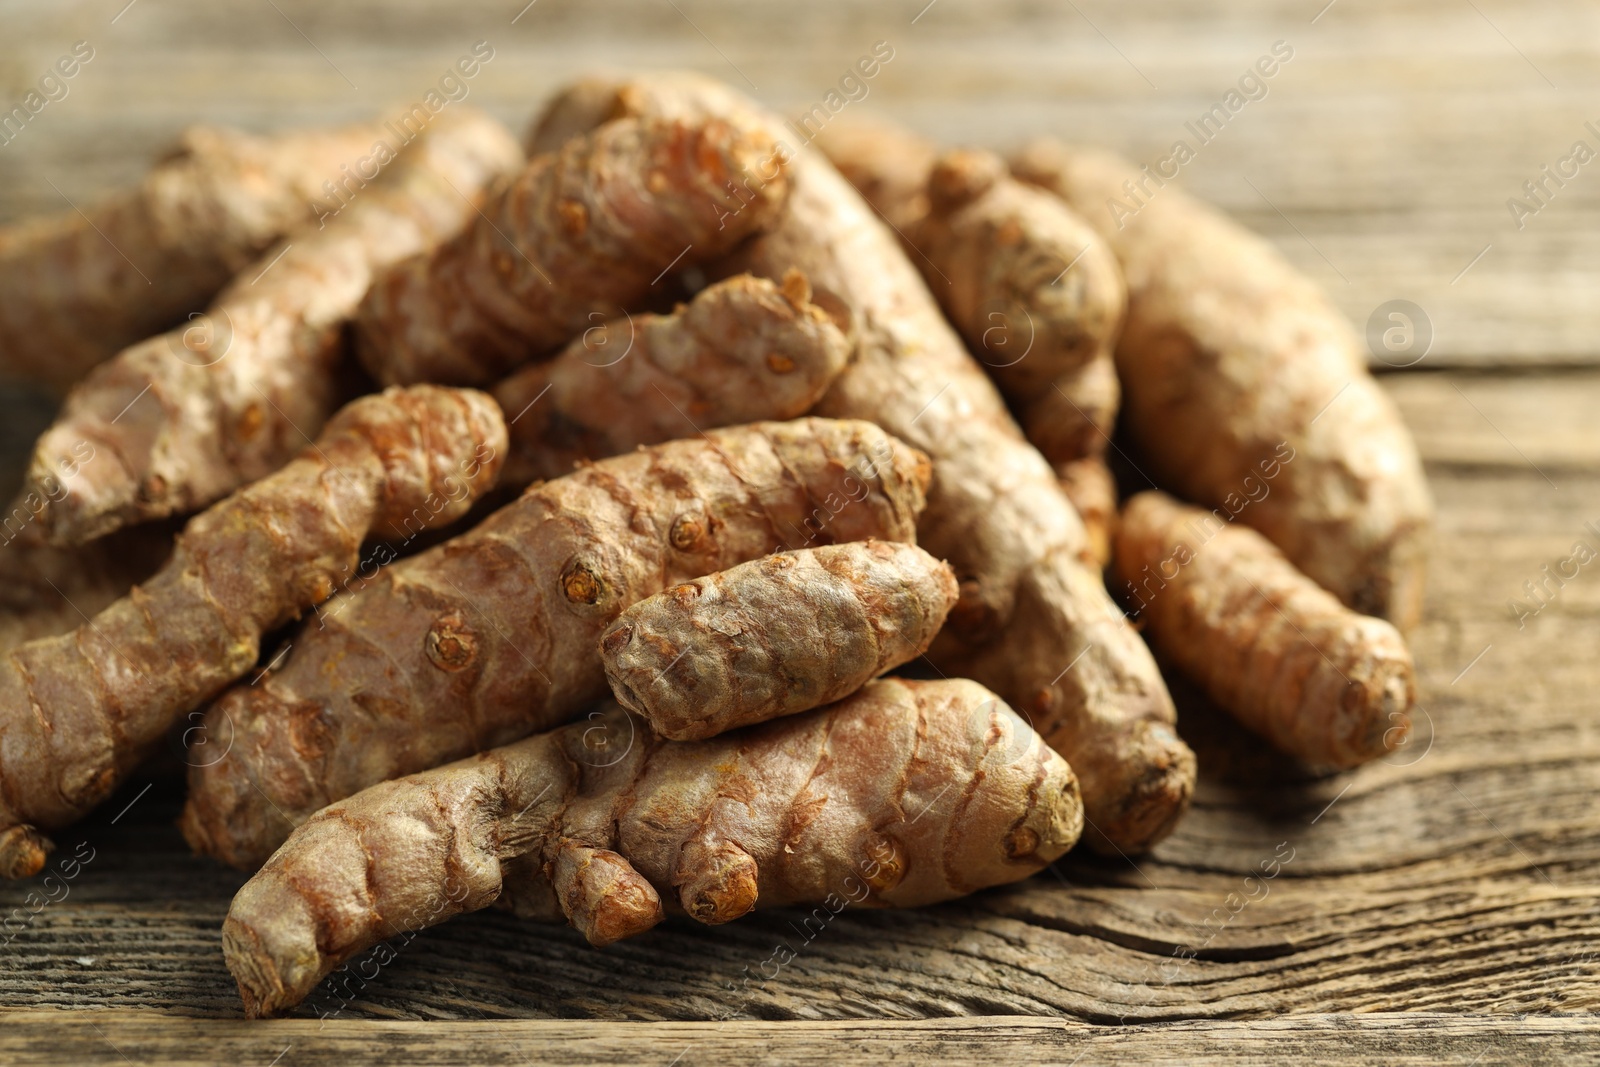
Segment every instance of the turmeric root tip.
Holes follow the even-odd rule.
[[[870,540],[776,554],[670,588],[625,610],[601,637],[600,650],[614,694],[623,705],[646,717],[660,734],[676,740],[704,739],[734,728],[800,712],[844,698],[875,677],[926,652],[957,598],[957,584],[951,568],[913,545]]]
[[[1260,534],[1152,491],[1135,496],[1124,509],[1114,567],[1158,654],[1196,680],[1212,699],[1281,750],[1314,765],[1347,768],[1383,755],[1405,741],[1415,696],[1412,661],[1401,634],[1388,622],[1356,613],[1304,575]]]

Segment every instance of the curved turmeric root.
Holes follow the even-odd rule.
[[[1050,461],[1085,522],[1097,563],[1108,562],[1108,529],[1100,519],[1116,499],[1103,460],[1114,424],[1120,395],[1112,354],[1126,308],[1126,289],[1114,254],[1095,230],[1056,197],[1012,178],[1000,158],[988,152],[960,150],[938,154],[933,144],[903,130],[885,132],[874,123],[867,136],[853,136],[849,127],[831,127],[818,143],[906,239],[910,255],[953,324],[1009,402],[1029,441]],[[915,165],[922,168],[920,190],[909,193]]]
[[[22,498],[45,501],[32,524],[53,544],[79,544],[125,525],[196,510],[281,467],[310,441],[341,402],[340,365],[345,354],[344,329],[377,269],[451,234],[475,214],[471,198],[520,159],[519,149],[503,127],[475,110],[453,110],[440,116],[381,176],[320,228],[307,228],[238,276],[204,316],[189,326],[139,343],[98,368],[73,390],[54,426],[39,438]],[[94,458],[81,460],[86,442]]]
[[[856,319],[855,359],[814,410],[819,414],[870,419],[934,457],[934,480],[918,531],[920,544],[951,563],[961,584],[961,598],[928,656],[943,672],[973,677],[1002,694],[1071,762],[1083,783],[1089,842],[1099,849],[1143,850],[1168,834],[1185,808],[1194,787],[1195,759],[1172,728],[1176,713],[1151,655],[1087,564],[1088,538],[1050,466],[1022,435],[996,390],[950,328],[894,237],[824,158],[802,149],[785,167],[794,190],[782,220],[718,268],[780,278],[790,268],[804,272],[818,295],[847,305]],[[741,122],[763,122],[781,139],[784,125],[724,85],[692,74],[661,74],[614,85],[611,103],[602,105],[595,80],[584,83],[581,101],[558,97],[533,133],[533,149],[548,148],[548,131],[568,132],[583,120],[621,114],[742,116]]]
[[[1073,773],[1001,700],[966,680],[912,682],[891,679],[874,683],[841,703],[724,738],[693,742],[665,742],[614,704],[577,723],[447,766],[372,787],[314,815],[236,895],[223,928],[224,953],[249,1017],[269,1016],[299,1003],[337,966],[387,938],[502,901],[522,913],[569,920],[597,947],[648,931],[675,905],[702,924],[730,922],[755,908],[814,903],[834,914],[848,906],[907,907],[934,903],[1027,877],[1065,853],[1081,832],[1082,812]]]
[[[0,660],[0,877],[31,876],[43,862],[49,844],[40,831],[67,826],[105,799],[181,714],[210,697],[256,664],[261,636],[326,598],[357,564],[361,542],[373,528],[402,522],[419,509],[437,510],[441,523],[464,514],[474,498],[492,485],[505,444],[503,421],[491,397],[430,386],[362,398],[338,413],[312,448],[274,475],[255,483],[190,521],[168,562],[154,577],[71,633],[24,644]]]
[[[376,783],[500,745],[568,720],[606,692],[597,639],[626,606],[670,586],[788,547],[876,537],[911,541],[929,474],[926,459],[868,423],[805,419],[715,431],[597,462],[562,478],[538,484],[471,530],[426,552],[396,563],[292,635],[289,660],[253,684],[228,691],[205,715],[207,737],[234,737],[229,759],[192,769],[182,828],[192,846],[237,866],[256,866],[314,811]]]
[[[930,210],[913,238],[949,284],[939,286],[925,269],[930,286],[976,356],[1014,407],[1027,439],[1051,462],[1084,521],[1096,564],[1105,565],[1108,530],[1097,520],[1108,498],[1114,508],[1115,489],[1104,461],[1121,396],[1112,354],[1127,305],[1125,285],[1113,253],[1096,232],[1055,198],[1012,179],[999,158],[987,152],[952,151],[937,160],[928,180]]]
[[[607,457],[715,427],[801,416],[817,402],[848,362],[852,340],[814,303],[805,277],[793,271],[781,285],[744,274],[710,286],[669,315],[639,314],[586,331],[555,360],[525,367],[493,389],[510,423],[511,450],[503,483],[516,486],[569,473],[577,462]]]
[[[358,319],[357,351],[372,375],[383,382],[437,381],[474,386],[492,383],[520,364],[551,351],[638,301],[671,266],[698,263],[722,254],[776,217],[789,191],[773,143],[760,130],[716,120],[692,122],[624,120],[607,124],[553,152],[537,155],[462,234],[437,249],[395,266],[372,288]]]
[[[1153,490],[1132,498],[1124,510],[1116,546],[1114,569],[1131,607],[1137,610],[1156,652],[1196,680],[1217,703],[1283,751],[1312,764],[1346,769],[1380,756],[1402,744],[1408,731],[1414,698],[1413,662],[1401,636],[1389,622],[1355,613],[1299,571],[1262,536],[1206,510],[1185,506]]]
[[[185,130],[174,147],[136,187],[76,211],[0,229],[0,377],[30,379],[64,391],[93,367],[125,347],[166,329],[200,307],[285,233],[315,220],[315,201],[326,198],[324,182],[344,180],[340,168],[366,156],[385,131],[376,123],[342,128],[256,136],[225,128],[198,126]]]
[[[841,699],[879,675],[925,653],[957,598],[957,583],[949,567],[913,545],[868,541],[776,554],[670,588],[627,608],[602,636],[599,644],[611,690],[621,705],[644,717],[657,733],[674,740],[698,740],[743,726],[801,712]]]
[[[1154,478],[1186,498],[1227,510],[1274,542],[1298,568],[1361,613],[1387,618],[1405,631],[1420,613],[1432,507],[1416,448],[1392,403],[1368,371],[1356,333],[1320,291],[1262,240],[1175,188],[1152,188],[1149,177],[1110,153],[1045,140],[1031,145],[1012,162],[1018,176],[1058,194],[1101,231],[1123,265],[1131,295],[1128,319],[1117,352],[1128,426]]]

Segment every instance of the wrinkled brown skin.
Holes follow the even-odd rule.
[[[340,165],[354,165],[385,132],[376,124],[258,136],[224,128],[197,126],[184,131],[175,147],[150,170],[138,186],[77,210],[0,229],[0,377],[28,379],[63,392],[97,364],[125,347],[164,330],[209,303],[218,291],[284,234],[316,219],[314,200],[327,200],[323,182],[344,180]]]
[[[817,402],[846,365],[853,347],[850,337],[812,302],[808,282],[796,271],[779,286],[766,279],[740,275],[708,287],[669,315],[632,315],[586,332],[554,360],[525,367],[493,390],[511,424],[511,451],[503,484],[516,486],[569,473],[578,461],[598,459],[722,426],[799,417]]]
[[[1432,506],[1417,451],[1393,404],[1367,370],[1358,335],[1320,290],[1259,238],[1174,187],[1156,189],[1142,208],[1120,226],[1107,204],[1114,197],[1132,209],[1123,181],[1143,177],[1131,164],[1109,153],[1042,140],[1013,159],[1014,173],[1061,196],[1103,234],[1122,264],[1130,294],[1128,319],[1117,351],[1127,425],[1153,478],[1182,497],[1231,511],[1278,546],[1299,568],[1358,611],[1388,619],[1406,631],[1420,616]],[[1261,470],[1286,443],[1294,451],[1263,500],[1240,507],[1262,484]]]
[[[685,266],[719,256],[768,223],[781,209],[789,189],[772,142],[762,131],[720,121],[688,122],[623,120],[535,158],[484,207],[483,215],[452,241],[394,267],[372,288],[358,319],[357,351],[369,371],[381,382],[437,381],[473,385],[491,384],[530,359],[553,352],[585,330],[611,320],[643,298],[670,265]]]
[[[27,877],[42,865],[49,844],[41,832],[67,826],[104,800],[182,714],[217,693],[256,664],[262,635],[325,599],[352,574],[365,535],[428,507],[442,524],[465,513],[474,499],[492,487],[505,447],[504,423],[496,404],[484,393],[420,386],[358,399],[332,419],[316,444],[287,466],[196,517],[185,527],[167,564],[153,577],[73,632],[13,648],[0,664],[0,877]]]
[[[1403,638],[1390,623],[1351,610],[1299,571],[1264,536],[1208,511],[1185,505],[1152,490],[1133,497],[1125,507],[1116,544],[1116,587],[1146,626],[1144,631],[1159,655],[1198,682],[1213,700],[1283,751],[1313,765],[1345,769],[1384,755],[1406,741],[1415,694],[1412,659]]]
[[[1126,288],[1111,249],[1088,224],[1053,196],[1012,179],[999,158],[988,152],[952,151],[939,158],[928,179],[930,211],[911,237],[925,255],[923,275],[975,355],[1013,406],[1027,437],[1061,475],[1071,463],[1103,459],[1114,427],[1120,394],[1112,354],[1126,307]]]
[[[600,647],[611,692],[623,706],[645,718],[656,732],[673,740],[700,740],[728,730],[802,712],[842,699],[879,675],[925,653],[959,596],[956,579],[948,566],[914,545],[867,541],[776,554],[671,588],[629,607],[601,636]]]
[[[595,463],[560,479],[538,484],[467,533],[391,566],[293,635],[288,659],[252,685],[235,687],[209,710],[204,721],[207,738],[233,738],[229,758],[192,770],[182,828],[192,847],[240,867],[258,866],[299,822],[328,804],[379,782],[501,745],[567,720],[607,692],[597,639],[624,608],[667,587],[786,548],[866,539],[913,540],[929,472],[926,458],[867,423],[806,419],[718,430]]]
[[[758,907],[815,905],[818,923],[849,906],[912,908],[1026,878],[1063,854],[1080,836],[1082,809],[1073,772],[1009,707],[976,682],[887,679],[825,709],[708,741],[666,742],[614,704],[592,713],[589,719],[454,764],[378,785],[322,811],[302,825],[235,897],[223,928],[224,954],[250,1018],[276,1014],[300,1002],[335,968],[383,940],[501,901],[525,916],[570,921],[597,947],[646,932],[675,904],[700,923],[725,924]]]
[[[506,129],[478,111],[454,108],[442,115],[337,214],[291,235],[286,244],[245,269],[201,320],[136,345],[99,367],[73,390],[55,424],[37,442],[22,497],[47,500],[29,528],[55,544],[80,544],[131,523],[194,511],[281,467],[317,433],[342,400],[340,369],[346,350],[344,329],[378,269],[458,231],[475,212],[471,198],[522,159],[519,149]],[[94,458],[81,463],[86,444]]]
[[[1126,307],[1126,291],[1115,255],[1095,230],[1056,197],[1011,178],[1002,160],[990,152],[961,150],[938,154],[935,144],[906,131],[872,125],[860,132],[847,122],[828,127],[819,145],[902,236],[911,259],[974,355],[1001,389],[1029,440],[1056,469],[1066,489],[1103,487],[1068,468],[1079,461],[1102,459],[1109,444],[1120,396],[1112,354]],[[1097,563],[1108,562],[1103,525],[1089,537]],[[1102,499],[1085,500],[1098,514]]]
[[[855,315],[857,350],[850,366],[814,410],[819,415],[870,419],[934,457],[934,480],[918,531],[920,544],[955,568],[963,595],[928,656],[945,674],[969,676],[1001,693],[1070,761],[1082,784],[1090,844],[1105,851],[1145,850],[1170,832],[1193,794],[1195,759],[1172,728],[1176,712],[1148,649],[1110,599],[1098,574],[1084,564],[1091,557],[1084,529],[1048,463],[1024,438],[994,387],[959,341],[889,230],[820,154],[801,150],[786,167],[794,189],[778,226],[718,267],[777,278],[792,267],[806,273],[820,301],[837,299]],[[535,150],[546,147],[542,129],[572,129],[585,113],[596,122],[620,113],[744,114],[769,123],[779,138],[783,125],[722,84],[690,74],[661,74],[619,85],[609,106],[589,87],[580,102],[559,97],[533,132]]]

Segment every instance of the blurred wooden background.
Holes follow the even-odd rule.
[[[1181,183],[1268,235],[1361,325],[1382,302],[1406,298],[1425,309],[1435,337],[1424,359],[1384,378],[1418,435],[1441,510],[1427,620],[1414,638],[1425,712],[1415,743],[1389,760],[1337,778],[1311,778],[1199,707],[1181,725],[1202,756],[1203,786],[1180,832],[1137,864],[1073,856],[1025,885],[923,913],[842,915],[779,976],[732,994],[791,930],[784,912],[713,930],[682,924],[597,954],[571,932],[478,915],[421,936],[333,1022],[246,1028],[177,1017],[233,1017],[238,1010],[219,952],[218,926],[238,877],[186,856],[171,825],[178,787],[139,782],[82,831],[99,855],[66,901],[49,907],[0,952],[0,1007],[96,1009],[62,1046],[56,1017],[30,1012],[0,1022],[0,1047],[18,1058],[67,1047],[82,1060],[209,1054],[214,1040],[248,1063],[298,1043],[301,1061],[389,1049],[510,1062],[540,1050],[579,1062],[644,1053],[689,1063],[768,1049],[808,1063],[844,1040],[860,1054],[974,1055],[985,1039],[1010,1058],[1100,1062],[1132,1042],[1174,1062],[1301,1056],[1344,1062],[1489,1062],[1574,1048],[1584,1019],[1516,1024],[1512,1013],[1592,1013],[1600,1003],[1600,734],[1596,724],[1600,582],[1587,570],[1521,630],[1508,605],[1600,517],[1600,298],[1600,160],[1584,166],[1518,227],[1506,205],[1582,140],[1600,153],[1600,8],[1568,1],[1524,6],[1507,0],[1030,2],[816,0],[808,5],[707,0],[360,2],[148,0],[0,5],[0,110],[8,110],[76,40],[90,41],[96,56],[0,155],[0,221],[67,208],[134,178],[184,124],[206,120],[263,129],[357,118],[421,97],[476,40],[496,49],[467,98],[521,128],[551,88],[590,67],[690,67],[724,77],[783,109],[809,109],[880,39],[895,53],[852,112],[900,119],[947,140],[1008,147],[1040,131],[1103,143],[1153,163],[1278,40],[1295,54],[1183,172]],[[714,1020],[904,1019],[1033,1014],[1060,1026],[1011,1019],[853,1029],[810,1024],[595,1029],[537,1019]],[[15,392],[0,410],[0,446],[13,469],[46,411]],[[1283,845],[1295,854],[1264,899],[1232,915],[1228,895]],[[451,1028],[364,1027],[374,1020],[454,1020]],[[0,885],[0,915],[21,904],[29,886]]]
[[[1600,348],[1600,247],[1589,238],[1600,210],[1600,161],[1583,168],[1519,232],[1505,203],[1582,138],[1599,152],[1600,122],[1600,8],[1570,0],[1525,5],[1503,0],[1269,0],[1232,4],[1214,0],[989,0],[828,0],[803,4],[717,0],[548,0],[491,2],[249,0],[224,4],[154,0],[35,3],[7,0],[0,7],[0,101],[17,101],[72,41],[88,40],[97,52],[61,102],[50,103],[17,141],[0,149],[0,218],[65,207],[50,181],[74,200],[136,177],[153,153],[190,121],[234,122],[258,129],[367,117],[387,105],[417,100],[475,40],[488,40],[497,54],[471,86],[470,101],[521,127],[552,87],[591,67],[692,67],[727,78],[777,106],[798,109],[817,103],[859,56],[884,39],[896,54],[854,109],[897,118],[951,140],[1008,146],[1040,130],[1100,142],[1152,163],[1277,40],[1294,48],[1294,57],[1184,172],[1183,183],[1275,238],[1362,323],[1379,302],[1406,297],[1425,308],[1437,328],[1430,364],[1590,363]]]

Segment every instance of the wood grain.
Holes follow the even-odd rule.
[[[0,1033],[0,1054],[16,1067],[63,1062],[161,1062],[177,1066],[274,1062],[306,1067],[360,1063],[519,1065],[533,1061],[569,1067],[639,1062],[694,1065],[750,1062],[814,1065],[891,1061],[964,1065],[998,1062],[1093,1067],[1127,1062],[1131,1053],[1153,1067],[1226,1064],[1272,1067],[1294,1061],[1344,1067],[1430,1067],[1441,1063],[1506,1064],[1592,1061],[1597,1022],[1587,1018],[1557,1017],[1515,1021],[1464,1015],[1314,1015],[1293,1021],[1137,1026],[1115,1029],[1016,1016],[906,1022],[748,1023],[735,1025],[536,1022],[461,1023],[448,1027],[448,1041],[427,1024],[383,1021],[363,1024],[286,1021],[268,1024],[176,1021],[146,1013],[78,1012],[71,1027],[61,1013],[31,1012],[10,1015]]]
[[[1600,359],[1600,247],[1587,237],[1600,219],[1600,163],[1579,169],[1519,231],[1505,203],[1582,139],[1600,150],[1585,103],[1600,85],[1600,12],[1578,0],[1524,6],[1501,0],[1410,0],[1386,4],[1283,0],[1238,7],[1207,0],[1059,4],[836,0],[800,5],[711,0],[622,0],[597,6],[579,1],[379,0],[325,6],[306,0],[237,5],[111,0],[55,5],[0,3],[0,102],[18,99],[73,40],[88,39],[98,52],[61,101],[49,104],[14,143],[0,148],[0,219],[56,210],[137,176],[151,155],[189,121],[227,121],[262,129],[367,116],[391,104],[416,101],[475,40],[489,40],[497,56],[469,86],[469,99],[520,126],[555,85],[590,67],[689,66],[727,78],[784,109],[814,106],[877,40],[889,41],[896,55],[849,111],[898,118],[950,141],[1008,145],[1044,131],[1107,145],[1154,163],[1181,137],[1199,149],[1179,180],[1271,237],[1361,324],[1383,301],[1406,297],[1426,309],[1435,330],[1431,364],[1588,364]],[[1280,39],[1295,55],[1208,145],[1184,130]]]

